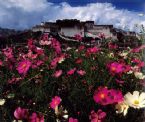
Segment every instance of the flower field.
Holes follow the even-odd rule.
[[[139,47],[131,49],[129,47],[123,50],[118,50],[119,48],[117,44],[109,42],[105,48],[96,46],[88,47],[81,45],[77,47],[67,47],[63,49],[59,41],[54,38],[50,37],[46,34],[38,39],[28,39],[27,45],[18,47],[16,46],[6,48],[1,50],[0,57],[0,122],[144,122],[145,95],[144,88],[145,85],[144,80],[145,76],[143,72],[144,67],[143,54],[145,46],[143,44]]]

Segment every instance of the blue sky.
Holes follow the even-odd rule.
[[[75,6],[85,6],[86,4],[100,2],[100,3],[104,3],[106,2],[111,3],[115,6],[117,7],[115,8],[122,9],[127,9],[133,11],[144,11],[144,8],[145,0],[47,0],[50,2],[54,2],[52,3],[58,4],[62,2],[68,2],[70,5]]]
[[[95,21],[96,24],[111,24],[118,28],[121,28],[127,30],[131,30],[135,31],[136,30],[136,26],[137,24],[139,28],[142,24],[143,25],[145,26],[145,15],[144,17],[145,9],[145,4],[144,0],[4,0],[0,0],[0,27],[6,28],[23,29],[27,29],[32,27],[43,22],[50,21],[54,21],[58,19],[78,19],[82,21],[91,20]]]

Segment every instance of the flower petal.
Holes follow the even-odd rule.
[[[133,94],[134,99],[137,100],[139,99],[139,91],[134,91]]]
[[[139,101],[141,102],[145,100],[145,92],[142,92],[139,97]]]

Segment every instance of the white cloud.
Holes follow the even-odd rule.
[[[144,24],[145,26],[145,16],[139,17],[141,16],[138,16],[139,13],[121,9],[120,10],[115,8],[112,4],[108,3],[94,3],[83,6],[73,7],[66,3],[62,3],[58,5],[51,3],[46,0],[35,0],[6,0],[2,2],[0,2],[0,26],[2,27],[22,29],[31,27],[36,24],[38,24],[42,21],[54,21],[57,19],[72,19],[89,20],[93,20],[98,24],[112,24],[116,27],[125,28],[127,28],[131,30],[135,30],[134,24]]]
[[[30,12],[39,11],[41,9],[43,9],[47,7],[47,1],[45,0],[37,0],[37,3],[36,0],[5,0],[1,2],[0,5],[6,8],[10,8],[8,9],[12,8],[10,9],[16,8],[26,11]]]

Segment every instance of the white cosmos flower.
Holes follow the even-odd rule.
[[[5,99],[0,99],[0,106],[4,105],[5,101]]]
[[[119,54],[122,58],[123,56],[126,60],[128,53],[129,52],[122,52]]]
[[[145,75],[142,74],[144,73],[138,72],[134,72],[135,77],[139,79],[144,79],[145,77]]]
[[[114,56],[114,53],[110,53],[107,55],[111,58],[115,57]]]
[[[134,72],[131,70],[126,73],[128,74],[132,74]]]
[[[132,95],[129,91],[124,97],[125,101],[125,103],[131,107],[136,108],[140,109],[138,108],[144,108],[145,106],[145,92],[142,92],[140,95],[139,91],[134,91]]]
[[[64,58],[62,56],[59,61],[58,62],[58,63],[62,63],[64,60]]]
[[[115,108],[117,109],[116,112],[116,113],[120,113],[118,114],[122,113],[123,113],[123,114],[125,117],[128,111],[129,106],[124,102],[122,102],[117,104],[116,104]]]
[[[71,47],[67,47],[66,50],[68,51],[72,49]]]
[[[22,120],[14,120],[11,122],[22,122]]]

